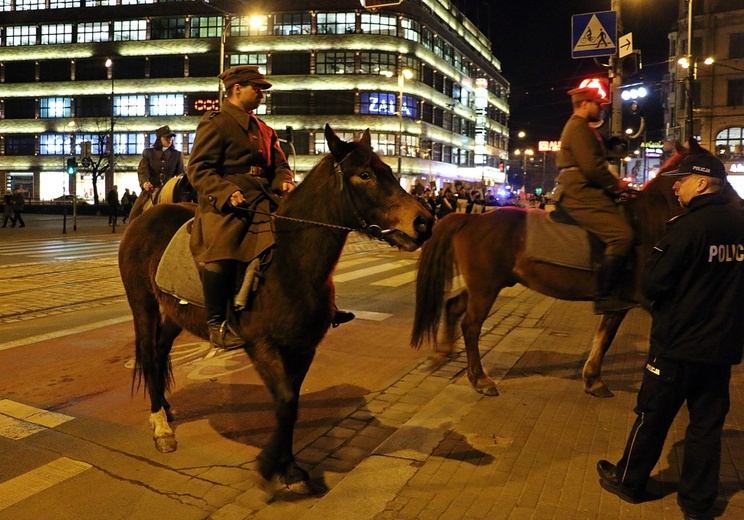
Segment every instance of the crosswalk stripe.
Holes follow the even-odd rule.
[[[409,272],[404,273],[371,283],[370,285],[376,286],[391,287],[398,287],[405,284],[412,282],[416,279],[417,270],[407,271]]]
[[[341,259],[337,264],[336,269],[337,271],[346,269],[367,263],[370,263],[375,261],[380,257],[369,256],[365,257],[346,259]]]
[[[31,471],[0,484],[0,511],[81,473],[93,467],[84,462],[62,457]]]
[[[404,260],[398,260],[379,265],[357,270],[347,273],[340,274],[333,277],[334,283],[341,283],[381,273],[402,267],[407,267],[416,263],[416,260],[412,259],[406,259]]]
[[[48,428],[53,428],[73,419],[73,417],[59,413],[49,411],[20,403],[8,399],[4,399],[0,401],[0,416],[5,416]]]
[[[102,242],[95,243],[73,244],[58,246],[41,246],[10,249],[4,248],[1,250],[2,254],[7,254],[11,253],[16,254],[22,254],[28,252],[34,252],[41,251],[50,252],[71,251],[75,251],[91,249],[99,249],[103,248],[110,249],[118,249],[118,244],[114,244]]]

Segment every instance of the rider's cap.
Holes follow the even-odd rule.
[[[167,125],[157,129],[155,133],[157,138],[164,137],[175,136],[176,134],[171,131],[170,127]]]
[[[602,96],[596,88],[588,87],[580,87],[568,91],[568,95],[570,95],[573,103],[584,101],[593,101],[598,103],[601,105],[608,104],[609,100]]]
[[[225,71],[218,76],[222,81],[226,90],[236,84],[248,84],[263,89],[267,89],[271,88],[272,84],[268,82],[263,74],[258,70],[258,66],[246,65],[242,65],[233,67]]]
[[[727,174],[724,164],[716,157],[711,155],[690,155],[683,160],[677,170],[662,173],[661,176],[681,176],[695,174],[727,180]]]

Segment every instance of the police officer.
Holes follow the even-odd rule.
[[[602,487],[628,502],[637,503],[644,499],[646,484],[650,474],[660,457],[668,430],[682,405],[686,400],[690,419],[684,441],[684,454],[678,490],[678,502],[687,520],[713,518],[710,511],[717,496],[721,451],[721,434],[729,407],[729,384],[732,365],[741,363],[744,340],[744,320],[741,315],[744,304],[744,215],[729,205],[722,191],[727,182],[724,165],[715,156],[699,155],[686,158],[677,171],[661,174],[677,177],[673,188],[680,204],[689,211],[670,221],[666,235],[655,247],[643,274],[641,286],[644,296],[653,302],[650,350],[635,408],[637,418],[631,430],[624,454],[616,466],[605,460],[599,461],[597,467]]]
[[[199,202],[191,235],[190,248],[199,268],[203,286],[211,343],[220,348],[237,348],[245,343],[228,320],[227,309],[234,292],[237,262],[248,262],[274,243],[268,216],[256,214],[249,226],[245,221],[245,216],[233,210],[239,206],[257,205],[262,214],[270,212],[269,200],[272,191],[278,194],[290,192],[294,187],[293,174],[281,149],[276,132],[253,114],[263,100],[263,91],[272,86],[255,66],[237,66],[224,71],[219,77],[224,84],[226,97],[220,111],[205,114],[198,126],[188,169],[188,177],[197,192]]]
[[[174,148],[174,134],[167,125],[156,129],[156,142],[153,146],[144,150],[138,168],[138,174],[139,182],[143,192],[151,196],[170,179],[184,173],[183,153]]]
[[[606,159],[606,152],[601,136],[590,124],[601,120],[601,106],[609,102],[595,88],[583,87],[569,91],[573,107],[573,113],[561,133],[561,147],[557,164],[561,170],[557,178],[554,196],[558,205],[581,226],[598,237],[605,245],[603,260],[599,270],[595,303],[595,312],[599,314],[622,311],[633,307],[634,303],[623,301],[616,290],[622,277],[627,257],[631,250],[633,242],[633,233],[625,215],[624,208],[615,202],[615,197],[627,189],[627,184],[619,179],[609,170]]]

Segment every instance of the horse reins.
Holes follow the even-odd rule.
[[[352,154],[350,152],[339,161],[333,161],[333,169],[338,181],[339,191],[346,194],[346,198],[352,208],[354,217],[361,227],[355,228],[294,217],[279,215],[274,212],[264,212],[256,209],[250,210],[239,207],[233,208],[241,211],[268,216],[274,219],[281,219],[347,231],[354,232],[363,232],[372,238],[382,240],[384,236],[395,231],[390,229],[383,230],[380,226],[368,224],[361,215],[348,190],[344,190],[345,180],[345,176],[341,164]]]

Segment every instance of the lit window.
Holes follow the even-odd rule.
[[[11,0],[0,0],[0,12],[9,12],[13,10],[13,8]]]
[[[72,43],[72,24],[50,24],[50,25],[41,25],[41,44],[49,44]]]
[[[311,33],[311,15],[308,13],[287,13],[274,15],[274,35],[306,35]]]
[[[40,117],[45,118],[51,118],[70,117],[71,103],[71,98],[67,97],[49,97],[40,99]]]
[[[69,147],[70,137],[62,134],[43,134],[39,136],[39,153],[42,155],[65,155],[70,153]]]
[[[386,72],[392,72],[396,70],[397,66],[397,54],[384,52],[365,51],[360,53],[360,70],[362,74],[382,74]]]
[[[418,21],[412,20],[408,18],[401,18],[401,24],[402,34],[405,39],[410,40],[416,42],[420,42],[420,26]]]
[[[34,26],[10,26],[6,28],[6,46],[12,46],[35,45],[36,41],[37,28]]]
[[[146,40],[146,20],[124,20],[122,21],[114,21],[114,41],[123,41]]]
[[[191,18],[190,31],[190,38],[200,38],[221,37],[223,26],[223,18],[218,16],[209,16],[207,17],[195,17]]]
[[[180,94],[176,95],[154,95],[150,96],[149,105],[150,105],[149,112],[151,116],[180,115],[184,115],[184,95]]]
[[[265,16],[241,16],[234,19],[230,28],[230,36],[242,37],[247,36],[251,36],[268,35],[268,18]]]
[[[228,58],[229,62],[229,67],[232,67],[240,65],[254,65],[258,66],[258,70],[263,74],[266,74],[267,54],[265,53],[245,53],[241,54],[230,54]]]
[[[396,35],[397,18],[393,15],[384,15],[377,13],[362,13],[361,18],[361,29],[364,34],[373,34]]]
[[[77,8],[81,7],[81,0],[50,0],[50,5],[49,3],[51,9],[58,9]]]
[[[142,151],[146,146],[146,134],[142,133],[118,133],[114,135],[114,150],[116,154],[123,155],[137,155],[142,153]]]
[[[354,59],[355,57],[353,52],[318,52],[316,58],[316,74],[354,74]]]
[[[385,133],[371,132],[370,135],[372,149],[379,154],[389,156],[396,155],[396,133]]]
[[[146,100],[144,95],[121,95],[119,96],[115,96],[114,101],[114,116],[145,116]]]
[[[16,0],[16,11],[37,10],[41,10],[46,8],[46,4],[45,0]]]
[[[85,7],[96,7],[113,6],[117,6],[117,0],[85,0]]]
[[[104,42],[109,41],[109,22],[90,22],[88,23],[82,23],[78,24],[77,37],[77,43]]]
[[[396,94],[384,92],[373,92],[371,93],[361,93],[360,98],[360,111],[362,114],[383,115],[396,115]]]
[[[156,0],[121,0],[121,5],[128,5],[147,4],[151,4],[156,3]]]
[[[350,12],[352,13],[318,13],[316,18],[317,20],[317,34],[350,34],[355,32],[356,28],[356,13]]]

